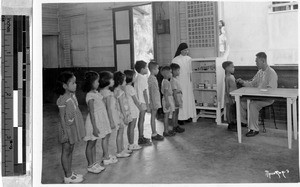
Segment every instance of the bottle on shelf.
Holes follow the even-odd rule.
[[[204,87],[205,89],[209,89],[209,80],[205,80],[204,83]]]
[[[213,104],[216,108],[217,104],[217,96],[215,94],[213,101]]]

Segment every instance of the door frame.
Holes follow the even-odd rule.
[[[134,57],[134,48],[133,23],[133,18],[132,7],[130,6],[125,6],[127,7],[115,8],[112,10],[113,22],[113,28],[114,46],[114,57],[115,69],[118,70],[117,57],[117,45],[120,44],[130,44],[130,67],[133,68],[134,62],[133,63]],[[129,32],[130,38],[127,40],[116,40],[116,28],[115,21],[116,23],[115,17],[115,13],[120,11],[124,11],[127,10],[129,11]]]
[[[157,45],[156,38],[157,40],[156,31],[156,27],[155,20],[156,22],[155,8],[155,4],[152,2],[148,2],[148,3],[122,7],[114,8],[112,9],[113,27],[113,35],[114,39],[113,43],[114,47],[114,63],[116,71],[118,69],[117,60],[117,45],[120,44],[130,44],[130,60],[131,58],[130,66],[132,70],[134,67],[135,62],[134,45],[134,39],[133,20],[133,8],[136,7],[147,5],[151,5],[152,9],[152,23],[153,49],[153,53],[154,53],[153,57],[155,61],[157,58],[157,53],[156,55],[157,48],[156,43]],[[129,10],[129,17],[130,39],[128,40],[121,40],[117,41],[116,38],[116,33],[115,16],[115,12],[121,11],[125,11],[123,10]]]

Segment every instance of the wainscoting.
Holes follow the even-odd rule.
[[[56,85],[56,80],[60,73],[64,71],[70,71],[74,73],[77,78],[77,90],[76,94],[78,99],[79,104],[85,104],[85,94],[81,91],[81,86],[85,72],[92,70],[97,72],[104,71],[112,71],[110,72],[116,71],[114,67],[103,68],[99,67],[91,67],[87,68],[47,68],[43,69],[43,103],[51,103],[55,104],[58,97],[54,92]],[[271,66],[277,72],[278,76],[278,88],[298,88],[298,66]],[[236,79],[241,78],[245,80],[249,80],[256,74],[257,70],[257,66],[236,66],[234,75]],[[277,100],[274,104],[275,114],[276,120],[280,120],[285,121],[286,119],[286,100]],[[271,111],[266,110],[266,119],[273,119],[273,116],[271,116]]]
[[[99,72],[104,71],[109,71],[114,72],[116,68],[112,67],[105,67],[107,68],[99,67],[93,67],[85,68],[81,67],[83,68],[47,68],[43,69],[43,103],[51,103],[55,104],[58,97],[58,95],[54,93],[54,91],[56,87],[56,81],[61,72],[68,71],[69,71],[73,72],[76,77],[77,89],[76,94],[79,104],[85,104],[85,93],[82,92],[81,87],[83,80],[85,72],[90,71],[95,71],[99,73]]]
[[[298,88],[298,66],[271,66],[276,72],[278,76],[278,88]],[[253,78],[257,71],[257,67],[255,66],[235,66],[235,71],[234,75],[236,79],[241,78],[245,80],[248,80]],[[276,120],[280,120],[285,121],[287,117],[286,110],[286,101],[282,99],[283,100],[276,100],[274,104],[275,116]],[[266,110],[266,119],[273,119],[273,116],[271,116],[271,111]]]

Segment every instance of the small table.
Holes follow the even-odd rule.
[[[253,96],[257,97],[274,99],[279,98],[285,98],[287,101],[287,122],[288,144],[288,148],[291,149],[292,145],[292,117],[293,119],[294,135],[294,139],[297,140],[297,105],[296,101],[298,96],[298,89],[286,89],[282,88],[272,89],[262,89],[250,87],[243,87],[241,88],[230,92],[231,95],[235,97],[236,104],[237,124],[238,138],[238,142],[241,143],[241,126],[240,101],[240,97],[243,96],[249,97]],[[292,116],[291,108],[293,108],[293,114]]]

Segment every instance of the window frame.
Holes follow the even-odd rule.
[[[271,3],[269,7],[269,13],[278,13],[293,12],[298,11],[298,2],[296,1],[289,1],[291,2],[286,1],[286,3],[282,2],[278,2],[274,1],[273,2],[269,2]],[[290,9],[281,10],[273,11],[275,10],[273,9],[279,7],[290,7]],[[294,6],[297,5],[297,9],[294,9]]]

